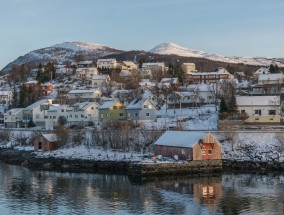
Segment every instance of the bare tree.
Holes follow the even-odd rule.
[[[60,125],[55,129],[55,133],[57,137],[57,142],[58,140],[59,147],[62,147],[66,145],[69,137],[70,135],[70,129],[68,128],[63,127],[65,126]]]
[[[208,86],[209,94],[212,99],[215,106],[216,112],[218,109],[218,100],[219,92],[218,94],[219,89],[218,88],[218,84],[208,84]]]
[[[255,143],[240,143],[240,144],[237,149],[240,152],[252,161],[257,157],[257,147]]]
[[[228,120],[223,120],[219,122],[219,132],[222,137],[227,141],[230,143],[231,143],[231,148],[233,152],[234,150],[234,144],[238,135],[236,132],[235,123],[234,121]]]

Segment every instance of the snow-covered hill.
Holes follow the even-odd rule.
[[[276,63],[279,67],[284,67],[284,59],[282,58],[278,58],[256,57],[228,57],[216,54],[211,54],[201,51],[194,50],[180,46],[176,44],[172,43],[164,43],[157,46],[150,50],[148,51],[150,52],[158,54],[169,55],[175,55],[189,57],[193,57],[204,58],[215,61],[218,61],[230,63],[241,63],[251,65],[261,65],[266,66],[271,64],[272,63]]]
[[[28,63],[42,63],[50,61],[57,61],[58,63],[62,63],[65,61],[73,61],[76,55],[81,55],[86,60],[102,57],[107,55],[112,54],[122,53],[123,51],[106,46],[94,43],[84,42],[65,42],[63,43],[54,45],[50,47],[35,50],[30,52],[23,56],[18,57],[17,59],[9,64],[3,68],[3,72],[4,71],[10,70],[13,64],[19,64],[17,65]]]

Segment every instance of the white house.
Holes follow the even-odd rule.
[[[254,76],[258,77],[260,74],[270,74],[269,69],[270,68],[261,67],[261,68],[257,70],[254,74]]]
[[[72,99],[87,100],[95,100],[101,97],[102,93],[101,90],[97,89],[91,89],[89,90],[71,90],[67,95],[68,99]]]
[[[77,68],[76,70],[76,74],[78,78],[83,79],[92,79],[92,77],[98,74],[98,71],[96,67],[87,67],[89,68],[83,67],[85,68]]]
[[[109,82],[110,82],[110,76],[108,75],[94,75],[92,78],[92,86],[95,87],[101,87],[105,84]]]
[[[67,123],[69,126],[74,125],[78,125],[82,126],[91,125],[97,124],[99,120],[99,112],[98,107],[99,109],[99,104],[95,102],[84,102],[82,103],[77,103],[68,107],[66,114]]]
[[[98,59],[97,64],[97,68],[101,68],[102,70],[102,68],[113,69],[117,68],[117,63],[116,59]]]
[[[52,100],[50,99],[43,99],[36,102],[25,108],[24,107],[23,114],[23,121],[26,127],[30,120],[34,122],[36,126],[40,127],[45,128],[45,118],[46,112],[50,107],[52,104]]]
[[[10,104],[11,104],[13,93],[10,91],[0,91],[0,114],[2,114],[3,115],[7,109],[8,109]]]
[[[236,99],[238,107],[239,110],[241,114],[247,114],[249,118],[245,120],[245,122],[250,123],[280,123],[280,111],[281,113],[280,106],[280,100],[278,96],[237,96]]]
[[[58,125],[58,124],[60,121],[61,120],[63,123],[66,119],[67,117],[67,110],[68,106],[66,105],[52,105],[54,106],[50,106],[50,107],[45,113],[45,117],[44,115],[45,121],[45,126],[46,130],[53,130],[53,126]],[[63,119],[60,119],[61,117]]]
[[[183,63],[181,66],[184,73],[188,74],[192,73],[196,71],[196,68],[194,63]]]
[[[152,72],[152,73],[156,71],[160,71],[164,74],[166,70],[165,63],[163,62],[157,62],[153,63],[143,63],[142,65],[142,69],[145,70],[151,70]]]
[[[12,109],[11,109],[4,114],[4,124],[5,128],[19,128],[23,126],[24,125],[23,120],[23,112],[24,108],[14,108]]]

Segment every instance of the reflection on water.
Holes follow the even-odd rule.
[[[0,164],[0,210],[1,214],[284,214],[284,176],[282,175],[229,174],[211,177],[196,177],[186,176],[175,178],[154,178],[150,180],[144,181],[134,179],[121,175],[87,174],[50,172],[40,171],[31,171],[23,167]]]

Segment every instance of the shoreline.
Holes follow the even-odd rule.
[[[177,175],[216,174],[225,172],[238,173],[251,173],[284,172],[284,162],[267,161],[267,162],[246,161],[226,160],[208,160],[184,162],[154,163],[143,163],[135,161],[107,161],[80,159],[71,159],[50,157],[46,158],[40,158],[33,154],[34,151],[23,151],[12,149],[0,149],[0,162],[15,165],[21,165],[32,170],[42,170],[66,172],[95,173],[106,173],[123,174],[136,177],[147,177],[158,176]]]

